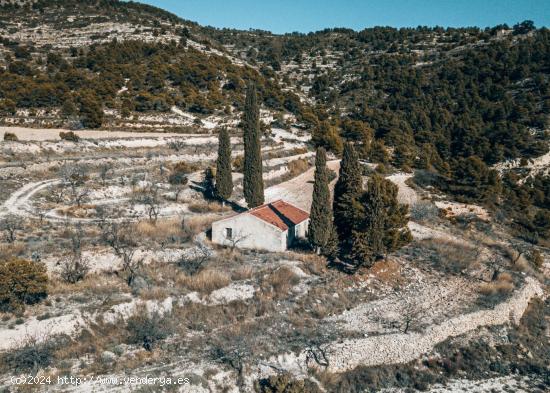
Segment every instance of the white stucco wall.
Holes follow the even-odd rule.
[[[309,224],[309,219],[307,219],[297,225],[298,229],[297,232],[297,236],[301,238],[306,238],[308,226]]]
[[[235,246],[239,248],[258,249],[276,252],[281,252],[287,250],[287,231],[281,231],[276,227],[261,220],[249,214],[245,213],[212,223],[212,242],[216,244],[231,246],[233,241],[226,239],[226,228],[232,228],[234,239],[240,239]]]

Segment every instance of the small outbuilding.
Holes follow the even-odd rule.
[[[309,220],[309,214],[303,210],[282,200],[278,200],[212,223],[212,243],[239,248],[265,250],[275,252],[286,251],[297,239],[306,237]]]

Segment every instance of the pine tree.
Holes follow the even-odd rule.
[[[357,155],[352,144],[346,142],[344,149],[339,173],[339,177],[334,190],[333,212],[334,216],[334,224],[339,241],[340,251],[343,257],[347,256],[351,250],[351,235],[355,220],[360,208],[358,200],[362,192],[362,177],[361,170]]]
[[[231,167],[231,150],[229,134],[226,128],[222,128],[219,133],[218,155],[216,163],[216,171],[215,194],[216,198],[223,200],[226,200],[230,198],[233,190],[232,174]]]
[[[243,121],[244,125],[244,172],[243,187],[245,199],[249,208],[256,207],[264,203],[264,188],[262,174],[262,166],[260,136],[259,109],[257,100],[256,87],[251,83],[248,87],[246,96],[244,117]]]
[[[390,181],[375,174],[368,182],[367,189],[360,198],[361,207],[359,216],[351,234],[352,248],[352,257],[356,266],[371,265],[377,257],[384,256],[411,241],[411,235],[406,225],[408,221],[408,206],[399,204],[397,200],[398,187]]]
[[[317,253],[321,252],[326,253],[326,248],[332,234],[333,220],[330,198],[329,183],[326,165],[326,152],[324,148],[320,147],[316,153],[314,184],[308,234],[308,240]]]

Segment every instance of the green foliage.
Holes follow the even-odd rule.
[[[102,124],[104,115],[102,105],[99,99],[95,93],[88,91],[80,95],[79,100],[80,108],[79,113],[81,122],[83,127],[88,128],[99,128]]]
[[[501,190],[501,183],[496,171],[489,169],[485,163],[477,156],[472,156],[467,158],[458,160],[454,163],[451,178],[447,185],[447,191],[453,194],[460,200],[468,201],[495,202]]]
[[[250,84],[247,91],[245,108],[243,120],[244,136],[244,147],[245,151],[244,158],[244,171],[243,188],[245,199],[249,208],[256,207],[264,203],[264,188],[262,174],[263,172],[262,165],[260,135],[259,112],[256,91],[256,87],[252,84]]]
[[[321,147],[317,149],[316,155],[314,183],[311,210],[310,211],[310,220],[308,230],[308,239],[312,247],[318,252],[327,253],[333,247],[329,247],[327,251],[327,245],[330,245],[331,236],[333,232],[333,219],[329,186],[328,173],[326,166],[326,150]]]
[[[340,250],[344,256],[351,252],[351,234],[354,222],[355,222],[360,209],[360,205],[358,199],[362,192],[362,181],[361,170],[357,155],[353,146],[350,142],[344,145],[343,155],[339,173],[339,177],[334,190],[333,210],[334,218],[334,225],[339,238]]]
[[[63,103],[61,110],[62,115],[65,117],[70,117],[76,115],[78,111],[78,109],[72,99],[66,99]]]
[[[0,114],[3,115],[12,115],[16,114],[17,108],[17,106],[15,102],[11,99],[4,99],[0,100]]]
[[[270,375],[268,378],[262,379],[256,382],[256,391],[260,393],[320,393],[321,391],[316,384],[308,380],[299,380],[293,379],[291,375],[287,374]]]
[[[369,152],[369,159],[373,162],[378,163],[385,164],[389,162],[389,154],[383,140],[379,139],[375,139],[372,143]]]
[[[325,120],[320,122],[312,131],[312,141],[316,147],[323,147],[338,154],[342,152],[342,141],[336,127],[329,122]]]
[[[354,223],[352,233],[352,240],[353,248],[352,255],[356,266],[371,265],[375,259],[396,250],[412,240],[410,232],[406,226],[408,221],[408,206],[399,204],[397,200],[398,187],[390,181],[375,174],[369,180],[366,190],[360,198],[361,208],[359,217]]]
[[[230,138],[226,128],[222,128],[219,133],[218,154],[216,165],[216,171],[215,194],[218,199],[226,200],[230,198],[233,190],[233,186],[231,166],[231,151]]]
[[[12,259],[0,261],[0,310],[11,311],[19,309],[23,307],[27,304],[34,304],[47,297],[47,291],[48,277],[46,271],[46,267],[41,263],[20,259]]]

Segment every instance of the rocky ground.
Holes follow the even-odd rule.
[[[212,221],[232,212],[232,207],[206,201],[201,191],[202,173],[215,160],[217,137],[213,134],[158,134],[129,132],[81,131],[79,143],[58,140],[58,130],[3,129],[18,134],[20,142],[1,142],[0,176],[2,183],[0,218],[18,220],[15,242],[0,243],[1,255],[38,259],[47,267],[50,279],[48,300],[15,313],[0,314],[0,349],[3,353],[1,384],[8,389],[11,376],[27,371],[46,376],[75,375],[120,378],[126,375],[180,376],[189,380],[179,391],[251,391],[258,380],[281,374],[309,380],[325,391],[332,391],[334,378],[347,378],[360,367],[384,367],[413,362],[436,353],[441,344],[495,326],[513,330],[533,298],[546,298],[548,276],[514,254],[513,244],[504,229],[491,223],[489,213],[478,206],[459,204],[411,184],[412,173],[391,173],[386,176],[399,186],[398,200],[411,205],[410,227],[415,240],[409,246],[353,277],[328,267],[325,260],[301,249],[279,254],[220,249],[210,244],[205,233]],[[307,210],[310,206],[313,174],[307,140],[297,129],[275,129],[263,142],[266,201],[283,198]],[[131,227],[138,241],[130,258],[139,262],[138,277],[129,286],[123,273],[124,257],[101,239],[105,227],[118,223]],[[485,381],[449,380],[448,385],[433,385],[434,393],[469,387],[480,390],[507,383],[521,391],[541,383],[536,377],[525,375],[523,379],[511,381],[501,375]],[[72,285],[63,280],[64,262],[70,257],[71,241],[80,230],[81,254],[89,269],[84,279]],[[150,351],[131,338],[134,325],[150,315],[163,323],[162,338]],[[37,344],[48,361],[37,368],[8,360]],[[49,386],[47,391],[126,391],[128,387],[89,383],[84,386]],[[181,187],[168,182],[176,164],[184,162],[189,183]],[[85,167],[85,181],[72,192],[65,170]],[[491,282],[496,256],[507,273],[501,281]],[[234,172],[236,205],[242,201],[241,174]],[[156,217],[151,216],[151,204],[141,197],[155,188]],[[243,152],[238,134],[231,138],[235,159]],[[338,172],[339,160],[329,161],[330,170]],[[290,162],[302,161],[298,171]],[[84,193],[80,206],[74,199]]]

